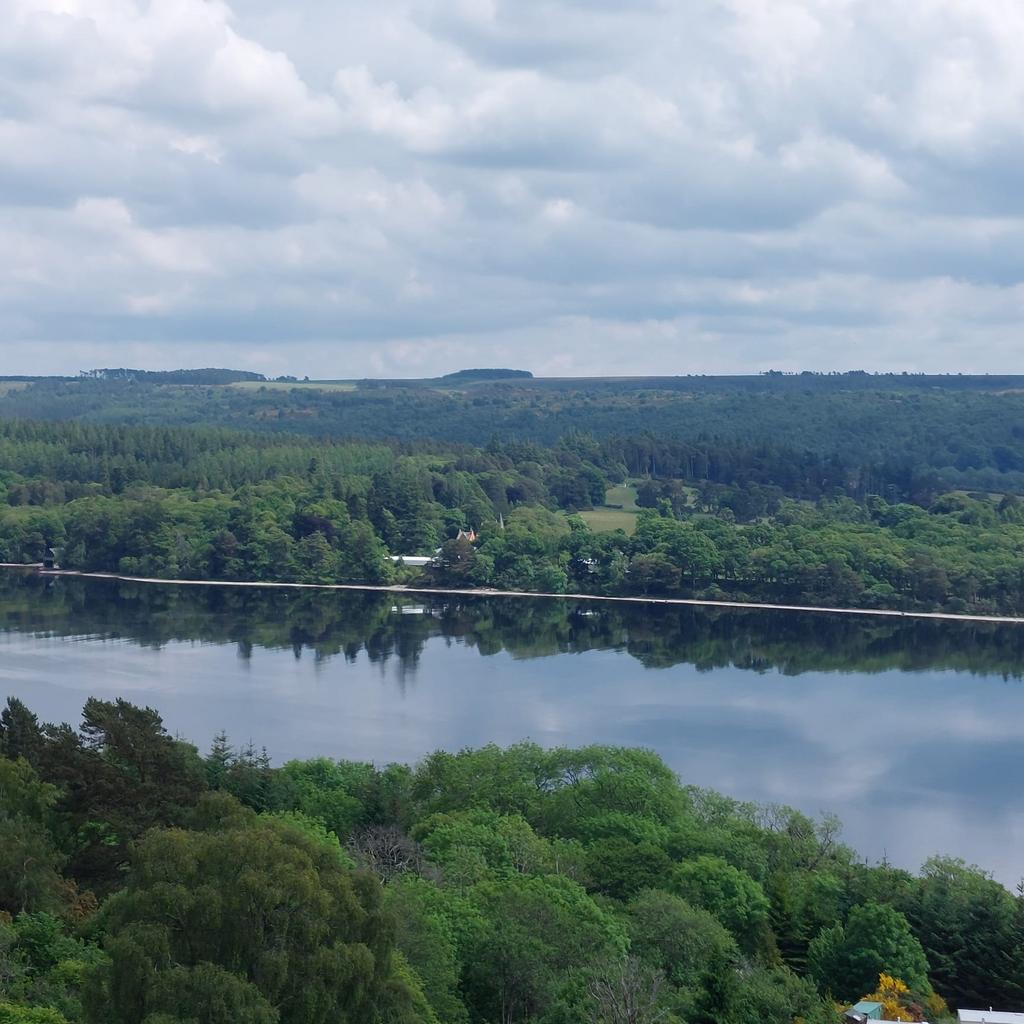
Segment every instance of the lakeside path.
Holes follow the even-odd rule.
[[[37,565],[0,563],[0,568],[34,569],[42,576],[100,579],[165,586],[214,586],[244,588],[264,588],[370,592],[470,597],[545,598],[560,600],[582,600],[609,603],[684,606],[813,613],[823,614],[928,619],[947,621],[1010,624],[1024,624],[1024,617],[814,606],[752,602],[635,596],[605,596],[580,593],[555,593],[508,591],[484,588],[466,589],[395,585],[333,584],[313,584],[293,582],[270,582],[164,579],[117,574],[41,568]]]

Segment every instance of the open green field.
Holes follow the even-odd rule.
[[[630,481],[625,484],[611,487],[606,491],[605,506],[622,506],[623,510],[635,512],[639,509],[635,502],[637,494],[635,485]]]
[[[635,532],[637,521],[637,512],[615,509],[599,508],[593,510],[580,512],[579,514],[594,532],[611,532],[621,529],[630,535]]]
[[[28,382],[22,381],[0,381],[0,396],[8,394],[12,392],[22,390],[28,386]]]
[[[1001,500],[1006,496],[1005,492],[989,491],[971,491],[960,489],[949,491],[949,493],[963,498],[970,498],[971,496],[979,493],[985,496],[989,501],[997,502]]]
[[[630,483],[610,487],[606,493],[605,506],[579,514],[594,532],[611,532],[620,529],[631,535],[635,531],[638,509],[636,502],[636,488]]]
[[[301,381],[297,382],[277,381],[262,382],[258,381],[241,381],[227,385],[230,387],[250,391],[258,391],[264,389],[275,391],[280,391],[298,389],[331,392],[349,392],[357,390],[354,382],[328,381]]]

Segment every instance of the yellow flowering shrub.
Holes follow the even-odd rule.
[[[914,1003],[913,997],[907,985],[900,979],[882,972],[879,977],[879,983],[876,991],[863,997],[864,1000],[881,1003],[883,1008],[882,1017],[888,1020],[918,1021],[922,1019],[921,1008]]]

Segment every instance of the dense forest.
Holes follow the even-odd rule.
[[[581,431],[601,440],[619,439],[627,469],[635,475],[685,472],[698,479],[731,484],[730,471],[780,487],[799,475],[812,482],[824,471],[828,487],[848,488],[852,496],[875,493],[897,500],[916,500],[917,491],[963,489],[1024,492],[1024,378],[847,374],[830,376],[796,376],[643,378],[619,380],[519,379],[492,381],[461,377],[446,381],[362,381],[343,384],[292,384],[247,382],[234,386],[181,386],[149,379],[44,380],[7,388],[0,382],[0,417],[160,425],[214,425],[249,431],[420,441],[428,439],[486,447],[492,439],[553,445],[568,434]],[[684,442],[677,455],[658,449]],[[665,457],[678,460],[678,467],[661,466]]]
[[[190,1020],[226,1024],[739,1024],[836,1022],[839,1006],[869,995],[884,1003],[890,1019],[942,1021],[956,1005],[1018,1002],[1024,992],[1024,903],[977,868],[935,857],[915,876],[884,865],[868,867],[840,842],[838,821],[810,819],[786,807],[755,807],[681,784],[653,753],[623,748],[543,749],[531,744],[430,755],[414,767],[316,759],[275,766],[251,742],[238,748],[222,733],[206,755],[167,733],[157,712],[123,702],[87,701],[80,726],[41,724],[27,706],[12,698],[0,716],[0,1020],[25,1024],[184,1024]]]
[[[39,562],[52,548],[65,568],[163,577],[223,580],[384,583],[408,581],[415,575],[391,556],[437,554],[427,576],[434,584],[540,592],[754,599],[881,608],[1019,613],[1024,610],[1024,505],[1014,494],[948,492],[902,502],[867,493],[858,500],[838,487],[809,498],[801,478],[781,484],[738,480],[728,485],[668,476],[664,452],[659,475],[640,479],[635,533],[596,531],[576,514],[604,502],[607,488],[630,475],[621,441],[573,433],[552,446],[494,441],[484,449],[441,442],[332,441],[277,434],[241,434],[225,430],[0,421],[0,562]]]

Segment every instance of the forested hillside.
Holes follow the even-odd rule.
[[[693,377],[622,380],[391,381],[361,381],[345,385],[246,383],[240,386],[178,386],[146,380],[40,381],[0,394],[0,417],[88,420],[107,423],[228,426],[240,430],[277,431],[323,436],[446,441],[485,447],[493,438],[553,444],[572,431],[621,440],[629,472],[660,474],[660,446],[679,441],[695,449],[712,444],[732,454],[724,460],[772,484],[813,473],[820,466],[831,485],[906,499],[923,489],[1024,490],[1024,377],[852,376]],[[691,477],[731,482],[717,474],[713,457],[705,465],[694,451]]]
[[[0,562],[37,562],[52,548],[65,568],[182,578],[222,580],[385,583],[412,577],[391,555],[439,555],[427,575],[436,584],[532,591],[764,599],[886,608],[1024,612],[1024,504],[1011,495],[948,493],[912,504],[869,494],[858,501],[838,489],[813,501],[804,497],[803,477],[789,487],[750,481],[728,485],[651,476],[639,483],[635,533],[594,531],[576,513],[603,502],[607,486],[627,478],[621,443],[574,434],[549,447],[520,443],[494,443],[484,449],[435,443],[328,442],[284,435],[238,434],[224,430],[0,422]]]
[[[196,1020],[241,1024],[578,1024],[751,1024],[764,1021],[836,1022],[836,1005],[875,993],[905,1019],[943,1020],[946,1004],[1012,1003],[1024,989],[1024,904],[979,870],[936,857],[916,876],[884,866],[866,867],[841,841],[837,821],[814,821],[785,807],[757,807],[682,785],[651,752],[607,747],[544,750],[531,744],[431,755],[414,767],[317,760],[274,766],[250,743],[238,748],[222,734],[206,756],[167,734],[157,713],[122,702],[87,701],[80,727],[41,724],[24,704],[11,699],[0,719],[0,1020],[43,1023],[166,1024]]]

